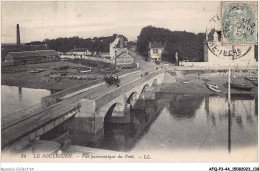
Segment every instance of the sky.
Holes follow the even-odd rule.
[[[16,43],[16,24],[20,24],[20,35],[22,44],[32,41],[41,41],[45,39],[54,39],[60,37],[67,37],[78,36],[84,38],[90,38],[104,36],[110,36],[114,34],[122,34],[130,40],[136,40],[142,28],[149,25],[166,28],[173,31],[184,31],[197,33],[201,32],[205,32],[206,28],[209,23],[211,18],[219,12],[219,2],[121,2],[55,2],[7,2],[2,2],[1,8],[2,14],[2,25],[1,32],[2,43]]]

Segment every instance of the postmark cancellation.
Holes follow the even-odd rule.
[[[221,27],[223,35],[222,36],[222,44],[225,45],[247,45],[251,44],[252,45],[257,44],[257,7],[258,3],[253,1],[249,2],[236,2],[232,1],[234,2],[221,2]]]

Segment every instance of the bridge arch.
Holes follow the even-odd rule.
[[[131,93],[127,100],[127,104],[130,104],[130,107],[133,107],[136,102],[137,101],[139,96],[137,92],[135,91]]]
[[[152,86],[158,86],[159,85],[159,81],[158,78],[155,78],[152,84]]]
[[[142,93],[150,91],[149,90],[149,84],[145,84],[141,92]]]
[[[122,117],[124,117],[127,110],[127,106],[129,106],[129,105],[118,102],[116,103],[115,103],[111,106],[110,107],[107,111],[104,117],[104,122],[109,122],[114,121],[113,118]]]
[[[113,112],[115,107],[116,107],[117,103],[114,103],[108,110],[105,115],[104,118],[104,122],[109,122],[112,117]]]

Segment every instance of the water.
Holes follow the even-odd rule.
[[[145,151],[160,150],[164,151],[185,150],[211,150],[220,149],[225,151],[229,150],[228,146],[230,145],[232,151],[240,148],[257,147],[258,133],[257,97],[250,95],[232,95],[231,106],[231,112],[230,131],[228,128],[229,121],[228,110],[228,102],[226,96],[222,96],[199,94],[170,94],[159,94],[158,100],[151,100],[146,102],[145,109],[131,111],[132,123],[126,124],[117,124],[105,123],[104,130],[104,134],[99,137],[91,138],[81,132],[79,135],[71,134],[72,144],[90,147],[119,151]]]
[[[38,89],[26,88],[19,87],[13,86],[8,86],[2,85],[1,88],[1,108],[2,116],[3,116],[16,112],[25,108],[33,106],[39,104],[41,100],[41,98],[49,95],[56,92],[55,90]]]

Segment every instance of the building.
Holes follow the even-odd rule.
[[[207,65],[217,65],[221,66],[234,65],[245,65],[256,64],[255,53],[255,46],[247,45],[249,46],[243,46],[235,45],[237,46],[227,45],[222,45],[221,40],[221,31],[218,31],[214,29],[212,29],[208,34],[206,31],[206,37],[203,45],[204,53],[204,62],[207,62]]]
[[[90,56],[91,54],[91,52],[86,48],[75,48],[71,50],[70,49],[70,53],[76,57],[74,58],[81,58],[85,56]]]
[[[110,42],[109,51],[110,57],[111,59],[115,59],[115,57],[119,54],[120,54],[122,49],[126,49],[126,45],[123,35],[116,35],[116,36],[115,40],[111,43]]]
[[[127,67],[129,68],[133,68],[133,67],[135,63],[135,61],[134,57],[131,56],[128,51],[123,51],[115,57],[115,65],[119,68]]]
[[[162,53],[164,52],[165,46],[160,42],[149,42],[148,56],[150,57],[152,61],[161,61],[162,59]]]
[[[41,56],[43,61],[58,61],[59,59],[59,54],[54,50],[39,50],[37,51]]]
[[[51,61],[55,61],[59,60],[59,56],[56,51],[52,50],[39,50],[37,51],[28,51],[14,52],[10,52],[6,55],[4,63],[5,62],[7,62],[13,64],[11,65],[16,65],[28,63],[38,63]]]
[[[14,65],[16,65],[28,63],[38,63],[42,61],[42,58],[40,54],[36,51],[24,51],[20,52],[10,52],[6,55],[5,60],[5,62],[9,62],[10,64],[10,62]]]

